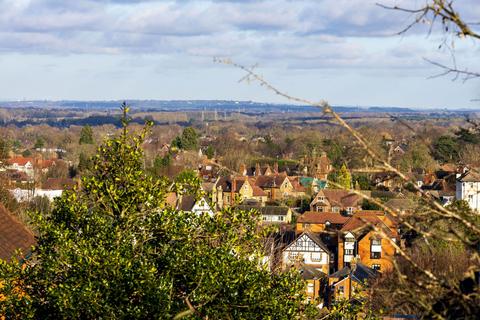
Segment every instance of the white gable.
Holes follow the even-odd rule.
[[[290,245],[284,250],[286,251],[307,252],[322,252],[326,251],[324,250],[310,238],[307,234],[303,234],[298,238]]]
[[[345,238],[353,238],[354,240],[355,236],[350,232],[347,232],[345,236]]]
[[[204,198],[202,198],[195,202],[195,203],[191,210],[194,213],[200,214],[201,213],[206,213],[212,216],[214,215],[213,211],[207,202]]]

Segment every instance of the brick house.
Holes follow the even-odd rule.
[[[361,211],[354,214],[339,231],[338,240],[338,270],[350,265],[351,261],[355,259],[367,266],[373,269],[381,271],[391,270],[393,267],[393,258],[396,252],[392,242],[399,243],[399,237],[395,222],[391,219],[382,211]],[[381,233],[377,232],[375,228],[381,231]]]

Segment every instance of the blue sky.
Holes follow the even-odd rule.
[[[427,58],[444,63],[450,63],[451,51],[437,48],[444,39],[436,29],[427,37],[428,26],[415,27],[405,36],[394,35],[406,25],[412,17],[377,7],[374,2],[419,7],[426,0],[237,0],[184,1],[74,0],[0,0],[0,100],[61,99],[99,100],[110,99],[220,99],[286,102],[281,98],[253,84],[237,83],[243,72],[227,66],[214,64],[213,57],[228,57],[244,65],[259,64],[258,72],[275,85],[291,94],[317,101],[324,99],[335,105],[381,105],[419,107],[480,108],[480,103],[471,100],[480,98],[480,80],[452,82],[448,77],[427,79],[440,71],[423,60]],[[480,70],[479,45],[469,40],[455,41],[455,53],[458,65]],[[480,5],[474,0],[460,0],[457,7],[468,21],[480,21]]]

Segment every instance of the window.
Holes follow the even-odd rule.
[[[266,221],[268,219],[266,218],[268,217],[264,216],[262,217],[263,221]]]
[[[340,207],[333,207],[332,210],[334,213],[338,213],[340,211],[339,208]]]
[[[299,256],[299,253],[297,252],[290,252],[288,257],[289,259],[289,260],[293,261],[298,260]]]
[[[278,216],[278,221],[284,221],[284,217],[282,216]]]
[[[345,249],[345,255],[353,255],[354,254],[354,250],[352,249]]]
[[[338,289],[338,294],[340,295],[344,295],[344,286],[339,286]]]
[[[314,293],[314,284],[312,283],[308,283],[307,288],[307,293]]]
[[[381,239],[371,239],[371,259],[380,259],[381,257],[382,248],[381,243]]]
[[[380,271],[381,267],[381,265],[379,264],[373,264],[371,268],[374,270]]]
[[[311,253],[311,260],[317,262],[321,261],[322,259],[322,254],[319,252],[315,252]]]
[[[351,207],[347,207],[347,212],[348,214],[352,214],[353,213],[353,209],[355,208]]]

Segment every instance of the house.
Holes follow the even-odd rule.
[[[276,174],[274,175],[270,174],[268,175],[262,175],[257,177],[253,180],[255,185],[263,190],[267,195],[270,200],[274,200],[281,199],[294,195],[294,189],[292,184],[286,174]]]
[[[378,277],[378,272],[359,262],[352,262],[352,264],[343,268],[328,276],[330,292],[330,302],[337,300],[341,300],[345,299],[349,300],[354,297],[355,293],[368,284],[368,282]]]
[[[317,305],[320,308],[322,308],[326,301],[327,286],[328,282],[328,276],[321,271],[313,267],[306,265],[302,265],[299,270],[302,278],[306,282],[307,286],[306,290],[307,302]]]
[[[203,197],[197,200],[193,195],[183,195],[178,198],[177,204],[177,210],[186,211],[194,213],[198,215],[204,214],[208,214],[209,216],[213,216],[214,212],[208,203]]]
[[[342,189],[323,189],[325,190],[320,190],[312,201],[310,205],[310,211],[325,212],[343,213],[352,214],[357,211],[361,210],[363,199],[361,195]]]
[[[393,260],[396,250],[392,242],[399,243],[399,236],[396,222],[382,211],[361,211],[354,214],[344,225],[339,231],[338,240],[338,270],[350,265],[352,259],[358,259],[358,261],[373,269],[381,271],[391,270],[393,267]]]
[[[278,163],[276,163],[275,162],[273,170],[268,163],[265,167],[261,167],[260,163],[256,163],[254,167],[248,167],[244,164],[241,164],[239,170],[240,175],[253,177],[254,175],[255,177],[262,176],[268,176],[276,174],[278,174]]]
[[[304,232],[289,244],[282,250],[282,261],[284,267],[288,267],[300,265],[307,265],[319,270],[326,274],[329,274],[330,264],[330,253],[327,247],[316,234],[309,232]]]
[[[6,169],[9,169],[18,171],[23,172],[29,176],[31,179],[34,175],[34,163],[35,163],[33,158],[19,157],[15,157],[7,160],[7,165]]]
[[[18,256],[18,258],[28,257],[31,251],[31,247],[35,244],[35,238],[32,232],[14,216],[0,203],[0,259],[8,261],[15,256],[17,250],[21,250],[22,257]]]
[[[26,173],[18,170],[12,169],[8,169],[2,172],[2,179],[4,176],[6,183],[10,186],[27,186],[27,184],[30,188],[34,183],[34,181],[33,177],[28,176]]]
[[[283,206],[260,206],[244,205],[240,205],[235,208],[247,211],[251,210],[255,210],[259,212],[262,217],[262,221],[265,223],[290,223],[292,219],[292,211],[289,207]]]
[[[296,227],[296,232],[300,233],[308,231],[317,233],[322,232],[326,230],[338,230],[342,228],[344,224],[348,221],[350,217],[339,214],[341,213],[328,212],[324,212],[308,211],[303,214],[297,218]]]
[[[327,156],[326,152],[322,152],[319,158],[316,159],[316,162],[314,176],[317,179],[326,181],[328,177],[328,175],[332,170],[333,169],[330,161],[328,157]]]
[[[384,205],[388,208],[393,210],[401,215],[407,214],[409,213],[413,213],[416,208],[417,208],[417,204],[412,200],[408,198],[395,198],[388,200]]]
[[[473,211],[480,212],[480,175],[477,171],[470,170],[458,176],[456,183],[456,200],[465,200]]]
[[[242,202],[246,200],[253,200],[263,205],[268,199],[268,195],[259,187],[255,185],[254,180],[248,177],[242,176],[236,177],[231,176],[227,177],[219,177],[212,188],[212,202],[219,208],[229,207],[234,205],[238,202]]]
[[[403,183],[403,180],[399,178],[398,174],[394,172],[388,172],[384,171],[386,172],[381,172],[375,173],[372,179],[373,182],[376,187],[382,187],[390,189],[390,188],[401,187]]]
[[[435,198],[444,206],[451,204],[455,200],[456,192],[456,184],[451,182],[451,177],[455,176],[453,174],[442,178],[436,179],[429,184],[425,184],[420,188],[431,195]]]

